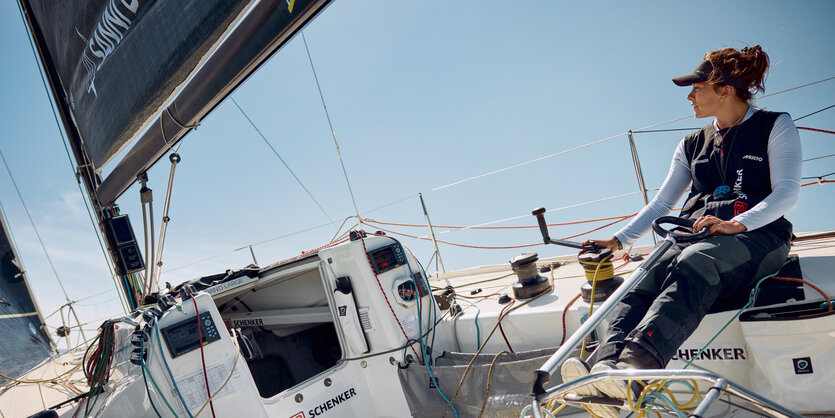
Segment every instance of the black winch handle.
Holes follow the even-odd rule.
[[[532,215],[536,216],[541,234],[543,238],[543,242],[546,244],[552,244],[591,251],[597,251],[599,247],[596,242],[590,241],[588,245],[583,245],[580,243],[575,241],[559,240],[554,240],[550,238],[547,224],[544,217],[546,210],[543,206],[532,210]]]
[[[698,233],[687,233],[665,229],[659,225],[667,223],[691,229],[696,221],[694,220],[670,216],[662,216],[652,222],[652,228],[656,233],[665,238],[669,235],[674,241],[684,243],[697,241],[708,237],[710,234],[709,228],[705,227]]]

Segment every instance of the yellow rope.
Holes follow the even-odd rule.
[[[493,359],[491,363],[490,367],[488,371],[488,376],[485,394],[478,417],[483,417],[484,413],[489,396],[491,384],[494,368],[497,361],[502,355],[509,354],[509,351],[504,350],[497,354]]]
[[[597,266],[591,279],[592,287],[589,304],[590,304],[588,317],[590,318],[592,316],[594,305],[594,298],[597,280],[597,277],[599,270],[604,263],[605,262],[597,263],[596,262]],[[584,338],[581,347],[580,358],[582,359],[584,356],[587,339],[588,338]],[[611,268],[611,261],[610,263],[609,263]]]
[[[567,405],[568,404],[562,404],[558,407],[550,411],[552,415],[555,415],[564,409]],[[548,408],[549,410],[551,409],[549,408]]]
[[[223,384],[214,392],[198,411],[194,416],[195,417],[199,416],[203,411],[210,403],[224,388],[228,384],[235,372],[240,350],[237,340],[237,333],[233,330],[232,340],[236,348],[234,361],[230,372]]]

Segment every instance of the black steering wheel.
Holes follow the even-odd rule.
[[[652,222],[652,229],[663,238],[671,237],[674,241],[684,243],[697,241],[708,237],[710,234],[708,227],[704,227],[700,232],[694,233],[687,233],[664,229],[660,224],[672,224],[678,226],[687,228],[692,230],[695,220],[671,216],[662,216]]]

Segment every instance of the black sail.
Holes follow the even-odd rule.
[[[110,227],[113,220],[113,202],[145,171],[308,22],[329,4],[326,0],[18,0],[41,63],[77,165],[77,174],[89,195],[106,249],[114,263],[129,306],[135,307],[143,295],[136,278],[129,279],[130,270],[123,267],[119,243]],[[101,178],[102,166],[133,141],[134,145],[105,179]]]
[[[258,2],[229,35],[172,102],[165,109],[102,183],[97,191],[97,195],[103,205],[110,204],[134,182],[137,176],[145,171],[190,130],[189,126],[193,126],[209,113],[228,95],[308,22],[327,6],[330,0],[263,0]]]
[[[0,217],[0,342],[0,373],[12,377],[17,377],[53,354],[53,345],[43,325],[42,317],[28,285],[25,272],[12,245],[5,221]],[[0,385],[7,382],[0,378]]]
[[[146,0],[22,0],[33,28],[39,32],[44,45],[39,45],[41,54],[47,55],[59,80],[54,87],[63,91],[57,92],[69,110],[74,124],[94,166],[100,168],[131,141],[146,125],[163,104],[167,102],[244,11],[251,2],[240,0],[160,1]]]

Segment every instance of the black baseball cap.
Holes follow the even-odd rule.
[[[679,86],[686,86],[709,81],[709,78],[713,71],[713,66],[709,60],[703,60],[692,73],[673,78],[672,81]],[[749,84],[747,81],[737,77],[733,77],[728,69],[723,69],[721,76],[713,81],[724,84],[730,85],[737,88],[747,89]]]

